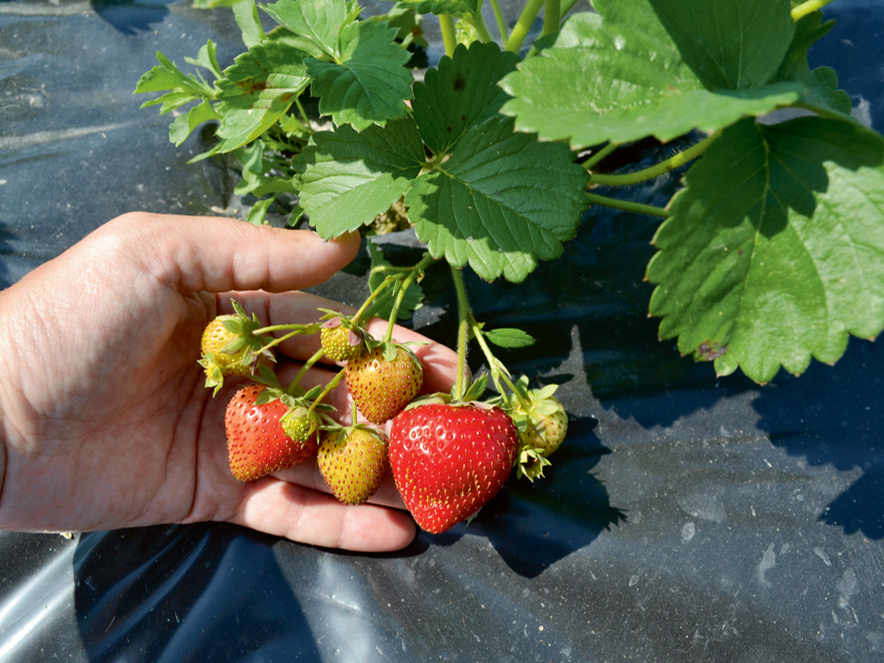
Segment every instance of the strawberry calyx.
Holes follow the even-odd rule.
[[[517,468],[517,477],[527,477],[530,481],[543,476],[544,468],[551,464],[548,457],[557,450],[564,440],[568,425],[568,417],[563,405],[554,395],[559,385],[551,384],[538,389],[530,389],[528,378],[523,375],[512,384],[516,398],[512,399],[506,408],[518,430],[520,441]]]
[[[224,377],[228,375],[244,376],[254,374],[264,359],[272,362],[276,360],[267,347],[267,339],[260,332],[261,325],[254,313],[249,317],[237,301],[231,300],[234,313],[215,317],[204,329],[201,339],[201,357],[197,362],[203,367],[206,374],[206,388],[212,388],[215,395],[223,385]]]
[[[318,309],[325,314],[320,318],[320,325],[321,344],[327,358],[333,361],[345,362],[357,357],[364,353],[367,347],[365,339],[369,336],[363,324],[357,319],[329,309]]]

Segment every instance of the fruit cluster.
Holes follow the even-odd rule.
[[[372,311],[368,303],[384,288],[379,288],[360,311],[351,316],[324,309],[315,324],[262,327],[254,315],[250,318],[234,300],[234,314],[217,317],[203,331],[201,364],[206,372],[206,385],[217,393],[227,376],[246,377],[250,383],[240,388],[228,403],[225,422],[230,468],[235,479],[248,482],[314,458],[331,492],[342,502],[353,505],[368,501],[390,471],[406,506],[421,529],[437,534],[472,516],[500,490],[513,469],[532,481],[543,473],[549,457],[563,441],[569,420],[561,403],[554,397],[555,385],[530,390],[526,377],[513,381],[505,367],[491,353],[486,341],[509,336],[487,334],[467,310],[458,349],[462,369],[466,337],[477,338],[490,363],[490,374],[500,392],[490,400],[480,401],[488,382],[487,374],[468,385],[461,376],[451,393],[417,397],[423,384],[423,365],[410,346],[392,340],[393,323],[382,341],[371,336],[362,321]],[[293,334],[320,334],[321,349],[306,362],[291,384],[283,389],[271,367],[274,347]],[[344,377],[353,403],[352,423],[344,427],[332,418],[333,409],[322,400]],[[305,390],[299,385],[301,377],[321,358],[344,366],[326,386]],[[357,423],[357,411],[367,423]],[[389,421],[389,438],[383,431]]]

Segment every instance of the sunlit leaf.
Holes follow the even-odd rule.
[[[680,352],[713,361],[719,374],[728,374],[739,368],[757,382],[770,381],[781,366],[792,373],[801,373],[813,357],[830,364],[838,359],[846,348],[849,333],[866,339],[878,336],[884,324],[884,138],[856,123],[808,117],[773,126],[764,126],[747,119],[724,131],[686,176],[686,187],[671,203],[672,216],[662,224],[654,241],[659,251],[648,266],[647,278],[658,285],[649,304],[652,315],[661,316],[660,337],[677,337]]]

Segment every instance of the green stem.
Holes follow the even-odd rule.
[[[316,406],[321,403],[325,396],[337,386],[345,375],[344,371],[339,371],[326,385],[322,391],[313,401],[307,411],[311,411],[315,410]],[[356,420],[354,411],[353,424]],[[355,401],[353,407],[355,410]]]
[[[303,123],[308,130],[312,132],[312,129],[310,129],[310,122],[307,114],[301,102],[299,97],[295,97],[295,103],[301,116]]]
[[[315,333],[312,324],[305,325],[301,324],[281,324],[279,325],[268,326],[257,329],[252,332],[253,335],[257,336],[278,331],[293,331],[296,333]]]
[[[315,333],[319,330],[319,326],[310,326],[298,325],[298,327],[302,327],[304,329],[298,329],[273,340],[262,347],[256,354],[262,353],[272,348],[297,335],[307,333]],[[290,327],[286,325],[280,325],[276,327]]]
[[[592,170],[591,169],[619,147],[619,145],[615,143],[610,143],[594,154],[581,165],[588,170]]]
[[[525,40],[533,22],[539,13],[541,7],[544,3],[544,0],[529,0],[522,12],[505,46],[505,50],[514,53],[518,53],[522,46]]]
[[[293,380],[285,390],[289,395],[293,394],[295,388],[299,383],[301,379],[314,364],[322,358],[325,354],[324,350],[321,348],[308,359]]]
[[[499,362],[488,345],[480,326],[473,316],[470,315],[472,334],[476,339],[488,363],[490,373],[496,389],[509,406],[511,403],[511,397],[501,385],[501,380],[508,386],[510,391],[520,402],[524,409],[528,410],[528,405],[524,400],[510,378],[506,371],[501,371],[498,367]]]
[[[372,303],[386,288],[390,287],[397,278],[393,276],[387,276],[374,290],[365,301],[357,312],[352,317],[352,322],[358,324]]]
[[[498,0],[490,0],[496,21],[498,30],[500,34],[501,43],[505,43],[508,38],[508,33],[503,15],[499,5]]]
[[[702,155],[708,147],[714,136],[709,136],[690,148],[652,167],[632,173],[618,175],[600,174],[591,174],[590,185],[625,186],[643,182],[657,177],[683,165]]]
[[[544,4],[544,22],[542,34],[546,35],[558,33],[561,20],[561,4],[560,0],[546,0]]]
[[[805,16],[821,9],[834,0],[807,0],[807,1],[796,7],[791,10],[791,19],[796,22]]]
[[[484,355],[489,366],[489,370],[493,382],[497,391],[506,398],[504,391],[501,386],[500,381],[502,374],[497,365],[496,359],[486,341],[479,325],[473,316],[470,316],[472,333]]]
[[[413,267],[410,274],[403,280],[399,288],[389,319],[389,323],[385,337],[385,342],[392,341],[393,328],[398,317],[398,313],[406,292],[412,283],[417,279],[422,277],[425,270],[434,259],[431,255],[427,252],[418,264]]]
[[[564,0],[561,7],[561,16],[565,16],[576,4],[578,0]]]
[[[468,297],[462,274],[459,269],[452,266],[451,270],[457,296],[459,317],[457,349],[458,354],[457,373],[454,396],[456,401],[461,401],[466,389],[465,381],[466,359],[469,325],[471,316]]]
[[[597,204],[616,209],[655,216],[663,218],[668,218],[671,213],[667,210],[654,206],[615,199],[587,192],[585,195],[592,204]]]
[[[489,43],[493,41],[481,14],[476,14],[470,16],[467,20],[477,31],[482,42],[485,43]]]
[[[457,45],[455,28],[453,19],[451,15],[441,14],[439,16],[440,28],[446,53],[451,58]]]

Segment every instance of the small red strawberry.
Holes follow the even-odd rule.
[[[501,409],[477,403],[453,404],[429,403],[411,407],[400,413],[393,421],[390,437],[389,454],[393,476],[407,508],[421,528],[432,533],[441,533],[478,511],[502,488],[514,464],[519,444],[518,433],[509,415]]]
[[[423,379],[423,369],[420,361],[411,350],[401,344],[380,344],[364,354],[349,361],[345,368],[346,378],[349,391],[359,410],[367,420],[380,426],[393,417],[412,401],[421,388]]]
[[[252,481],[270,473],[293,467],[308,459],[316,450],[318,445],[316,433],[304,442],[296,441],[287,436],[279,420],[289,409],[280,399],[274,399],[259,405],[258,398],[267,387],[256,385],[250,385],[237,391],[227,406],[225,421],[230,468],[234,477],[241,481]]]
[[[340,429],[325,437],[319,447],[317,458],[319,470],[334,494],[341,502],[353,505],[364,503],[375,494],[389,467],[387,451],[387,440],[383,433],[374,429],[358,425]]]

